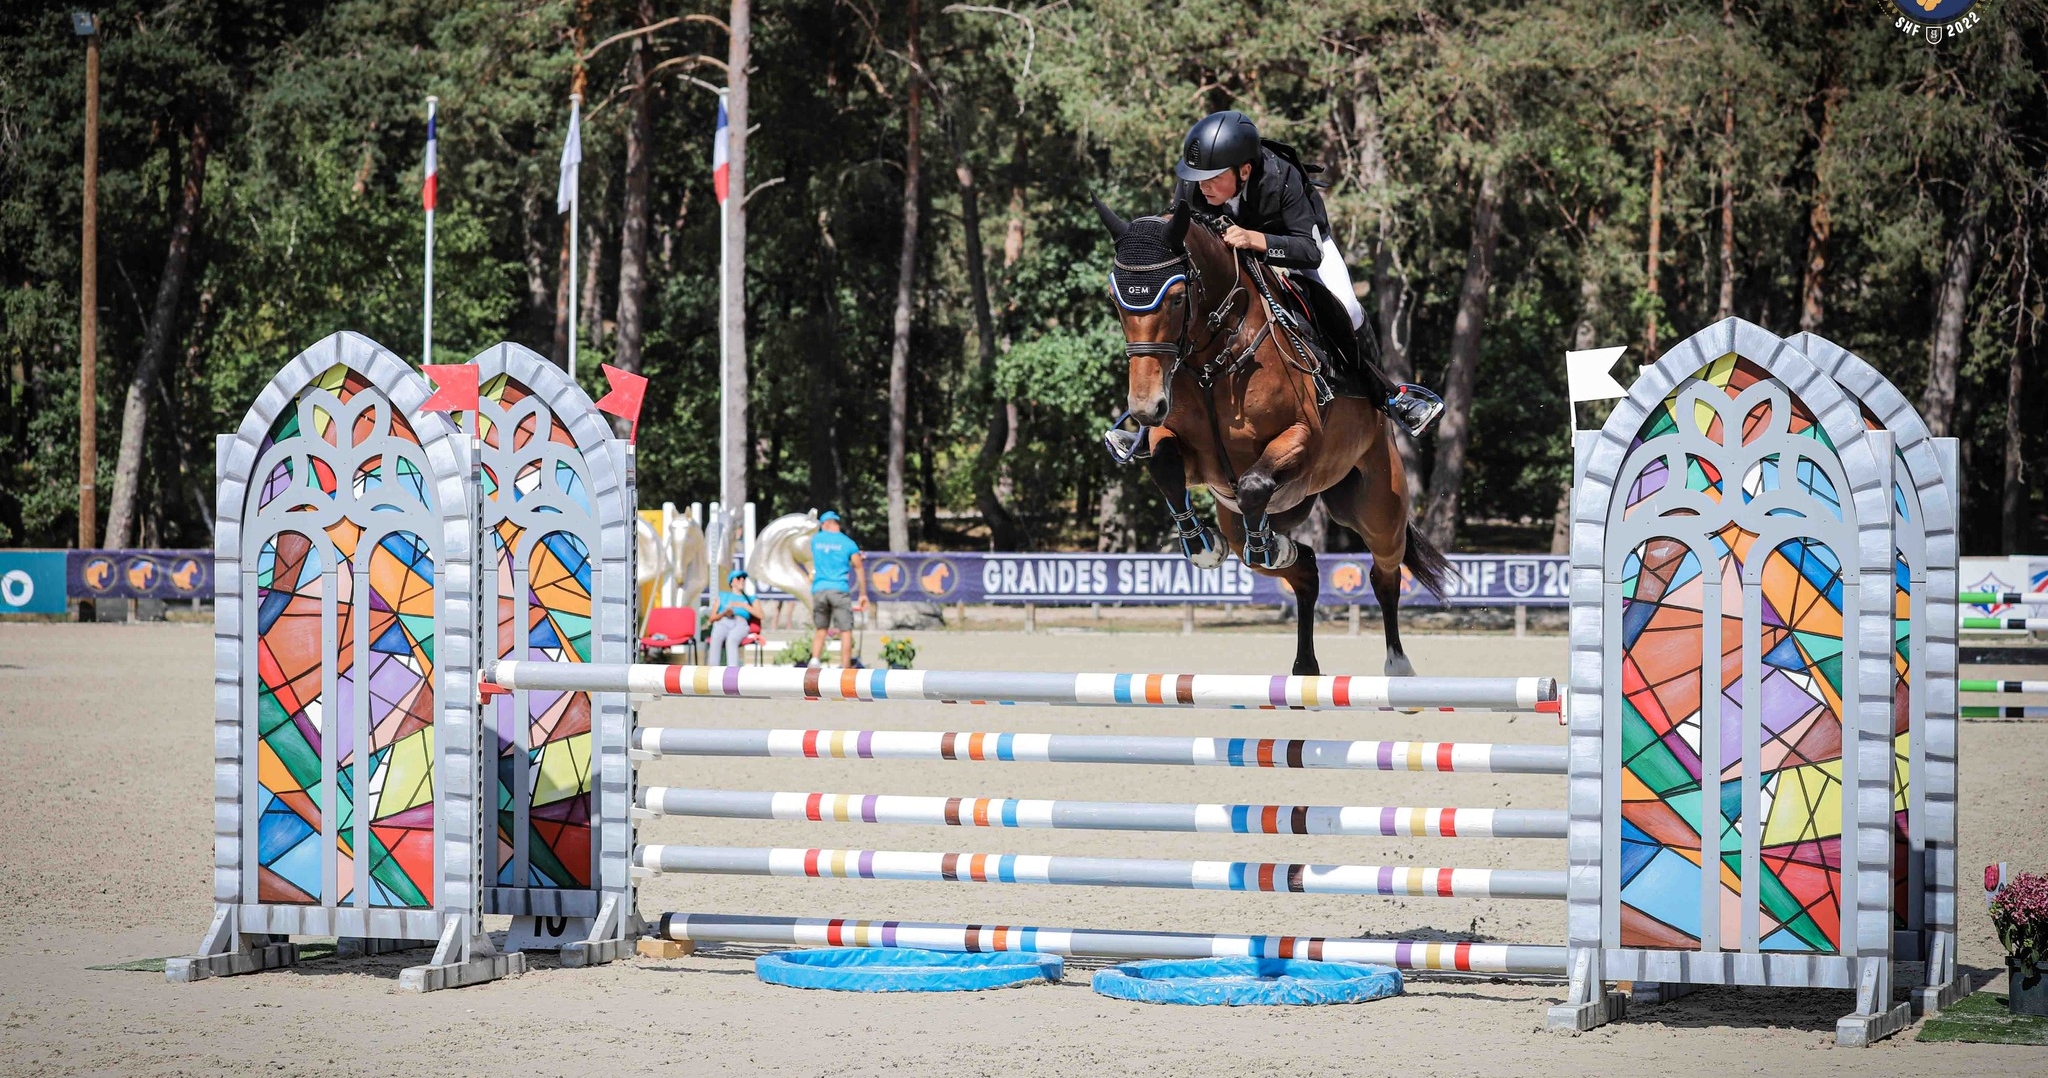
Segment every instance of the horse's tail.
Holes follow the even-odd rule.
[[[1423,536],[1412,521],[1406,526],[1405,552],[1403,563],[1418,583],[1440,601],[1445,600],[1447,587],[1455,571],[1445,554]]]

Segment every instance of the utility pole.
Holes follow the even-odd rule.
[[[100,45],[96,15],[78,11],[71,16],[74,33],[86,40],[83,219],[81,244],[80,391],[79,417],[80,427],[78,547],[85,550],[98,546],[96,530],[96,347],[97,325],[97,197]]]

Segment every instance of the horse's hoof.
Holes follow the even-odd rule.
[[[1390,677],[1410,677],[1415,675],[1414,665],[1404,653],[1393,653],[1386,658],[1383,668],[1384,675]]]
[[[1286,536],[1274,534],[1269,538],[1267,547],[1262,552],[1255,552],[1249,541],[1244,552],[1244,560],[1247,566],[1272,571],[1283,570],[1293,565],[1299,556],[1299,545]]]
[[[1203,528],[1201,536],[1203,547],[1198,551],[1191,550],[1187,541],[1182,541],[1183,553],[1195,567],[1206,570],[1219,568],[1227,555],[1228,547],[1220,532],[1213,528]]]

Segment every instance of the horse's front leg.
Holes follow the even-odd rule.
[[[1236,493],[1237,508],[1244,521],[1245,539],[1242,555],[1246,564],[1256,569],[1280,570],[1292,565],[1297,555],[1297,543],[1273,529],[1268,510],[1272,497],[1293,470],[1306,459],[1310,433],[1306,424],[1296,423],[1269,442],[1259,460],[1238,478]]]
[[[1319,594],[1320,576],[1313,549],[1288,541],[1289,563],[1282,568],[1266,568],[1246,561],[1259,574],[1284,580],[1290,586],[1296,602],[1297,648],[1291,674],[1312,677],[1321,673],[1314,647],[1313,632]],[[1226,508],[1219,506],[1217,513],[1220,528],[1232,547],[1243,554],[1248,537],[1243,518]],[[1298,506],[1287,515],[1296,518],[1306,518],[1304,507]],[[1295,518],[1289,525],[1300,523]]]
[[[1176,526],[1176,535],[1184,555],[1197,567],[1207,569],[1219,567],[1229,551],[1222,536],[1215,528],[1205,527],[1193,511],[1188,489],[1186,467],[1179,440],[1163,427],[1151,428],[1152,444],[1150,457],[1143,458],[1148,472],[1165,499]]]

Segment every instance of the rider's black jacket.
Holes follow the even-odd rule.
[[[1262,145],[1249,178],[1244,181],[1236,210],[1209,204],[1194,181],[1179,181],[1174,192],[1175,202],[1185,199],[1195,210],[1227,217],[1242,227],[1265,234],[1269,244],[1262,257],[1269,264],[1285,268],[1315,268],[1323,261],[1317,234],[1329,235],[1327,217],[1319,195],[1300,166],[1276,153],[1271,144]]]

